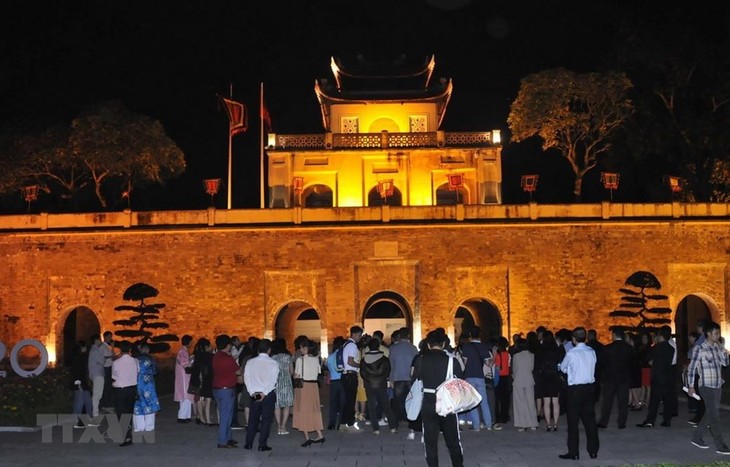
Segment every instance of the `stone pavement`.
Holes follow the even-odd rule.
[[[123,449],[111,440],[101,443],[79,443],[83,430],[72,430],[74,442],[63,443],[61,426],[54,428],[52,442],[42,442],[41,432],[0,432],[0,466],[115,466],[124,464],[137,467],[148,466],[172,466],[279,467],[426,466],[419,434],[414,442],[406,440],[407,428],[394,435],[385,426],[378,437],[372,434],[372,429],[366,426],[360,433],[326,431],[325,444],[301,448],[303,436],[294,429],[289,435],[277,435],[275,426],[269,440],[272,451],[263,453],[239,449],[217,449],[216,444],[216,427],[176,423],[176,404],[167,396],[161,398],[163,409],[158,416],[154,443],[138,443]],[[680,417],[674,419],[672,427],[639,428],[634,425],[643,421],[646,411],[630,412],[628,427],[623,430],[616,429],[615,410],[609,428],[599,432],[601,446],[597,460],[589,459],[585,450],[585,436],[581,433],[581,461],[559,460],[558,455],[566,452],[566,416],[561,416],[559,431],[547,433],[543,428],[534,432],[517,432],[510,424],[501,431],[462,432],[462,443],[465,455],[465,466],[575,466],[655,464],[710,464],[721,461],[730,462],[730,458],[715,453],[715,448],[701,450],[689,444],[693,428],[687,422],[687,406],[680,402]],[[445,446],[442,440],[439,447],[440,465],[450,466]],[[244,431],[234,431],[234,438],[243,445]],[[723,410],[721,416],[724,422],[730,418],[730,411]],[[730,433],[725,432],[725,438],[730,442]],[[709,433],[704,441],[712,443]]]

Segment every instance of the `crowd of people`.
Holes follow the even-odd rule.
[[[500,431],[510,422],[517,431],[559,431],[561,415],[565,413],[568,452],[558,457],[579,460],[579,423],[584,426],[588,456],[596,459],[599,449],[599,429],[607,429],[616,400],[618,429],[625,429],[629,410],[646,410],[646,417],[638,428],[654,428],[660,404],[663,408],[661,427],[669,427],[678,413],[677,382],[682,374],[696,429],[691,444],[706,450],[704,435],[709,428],[718,454],[730,454],[718,426],[722,368],[729,364],[718,323],[702,320],[690,338],[691,345],[681,371],[677,370],[679,354],[669,326],[635,335],[616,327],[611,330],[611,343],[601,344],[596,331],[580,327],[553,332],[542,325],[525,335],[513,334],[511,346],[505,336],[483,340],[479,326],[467,326],[453,345],[443,328],[431,331],[416,347],[406,327],[392,332],[388,346],[380,330],[369,337],[359,325],[350,328],[348,337],[336,337],[326,360],[322,360],[319,344],[304,335],[295,338],[293,352],[288,351],[285,339],[248,338],[244,343],[237,336],[217,335],[213,343],[202,337],[193,345],[193,337],[184,335],[176,356],[174,400],[178,403],[178,422],[217,426],[217,448],[237,448],[232,431],[245,428],[244,449],[252,449],[258,435],[257,450],[270,451],[269,438],[275,423],[278,437],[296,429],[302,435],[302,448],[326,442],[325,431],[334,430],[357,433],[369,430],[378,437],[385,426],[393,435],[407,427],[407,440],[422,439],[428,466],[438,466],[438,437],[443,434],[453,466],[464,465],[460,431]],[[158,368],[145,343],[134,348],[122,341],[115,356],[109,332],[102,338],[94,335],[90,347],[81,341],[71,369],[75,392],[74,413],[98,414],[113,401],[116,414],[134,413],[122,447],[131,444],[131,431],[155,430],[155,414],[161,409],[153,381]],[[481,403],[469,411],[443,416],[435,413],[436,389],[443,381],[451,358],[454,375],[467,381],[481,396]],[[416,378],[424,384],[423,406],[418,417],[410,421],[406,413],[406,399]],[[320,386],[328,387],[329,399],[326,422],[320,409]],[[105,387],[113,389],[113,397],[107,396]]]

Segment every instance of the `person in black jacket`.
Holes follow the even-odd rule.
[[[448,449],[453,467],[463,467],[463,456],[462,447],[460,443],[458,419],[455,413],[444,416],[439,416],[435,409],[436,401],[435,389],[446,379],[449,360],[454,357],[444,351],[448,338],[443,331],[432,331],[427,335],[426,340],[429,350],[418,360],[417,365],[414,369],[414,377],[423,380],[424,394],[421,414],[423,422],[425,453],[428,467],[438,467],[438,441],[439,431],[443,432],[446,445]],[[453,364],[453,371],[455,377],[463,378],[463,372],[459,363],[454,359]]]
[[[380,341],[376,338],[372,338],[369,342],[367,351],[360,362],[360,374],[362,376],[367,398],[368,415],[375,435],[380,435],[377,410],[378,406],[382,407],[384,413],[387,418],[391,432],[395,433],[398,431],[397,426],[397,420],[393,413],[387,393],[387,383],[391,368],[389,360],[380,349]]]
[[[675,375],[674,368],[672,364],[675,352],[674,347],[668,342],[671,338],[671,328],[662,328],[656,337],[657,343],[651,350],[649,357],[651,364],[651,392],[649,406],[647,416],[643,423],[636,425],[643,428],[653,428],[658,411],[659,401],[663,401],[664,408],[662,426],[669,427],[671,423],[671,419],[676,410],[674,405],[675,399],[674,395],[676,390],[675,385]]]
[[[82,408],[89,418],[93,415],[92,411],[91,390],[88,372],[88,356],[86,343],[83,340],[79,340],[75,347],[70,369],[70,386],[74,395],[73,409],[71,413],[79,415],[83,413]],[[86,426],[79,416],[75,428],[83,428]]]
[[[600,428],[606,428],[611,414],[614,398],[617,400],[618,410],[617,424],[619,429],[625,428],[628,415],[631,374],[635,359],[635,350],[625,339],[625,332],[621,327],[612,328],[612,343],[605,346],[602,352],[598,357],[598,364],[601,368],[603,390],[603,395],[601,407],[601,415],[597,425]]]

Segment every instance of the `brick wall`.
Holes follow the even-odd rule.
[[[303,302],[317,309],[328,338],[344,334],[351,324],[362,321],[365,303],[376,293],[389,290],[402,296],[422,334],[438,326],[448,328],[461,301],[481,296],[494,305],[501,315],[505,336],[509,314],[510,332],[529,331],[542,324],[554,329],[582,324],[596,329],[605,342],[610,324],[617,324],[607,314],[618,307],[624,280],[635,271],[650,271],[663,283],[660,293],[670,296],[665,305],[674,309],[688,294],[700,295],[708,304],[715,320],[727,326],[730,220],[621,222],[609,221],[541,223],[341,226],[337,227],[217,228],[13,233],[0,234],[0,316],[20,316],[16,324],[0,321],[0,339],[10,346],[22,337],[38,338],[52,347],[60,345],[64,319],[75,306],[86,306],[98,316],[102,329],[110,329],[112,321],[127,316],[112,309],[123,302],[122,292],[133,283],[146,282],[161,291],[156,300],[167,305],[161,315],[175,334],[212,337],[221,332],[272,337],[278,311],[289,302]],[[293,331],[281,331],[291,340]]]

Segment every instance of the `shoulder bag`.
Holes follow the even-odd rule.
[[[445,416],[469,410],[475,407],[481,402],[482,398],[478,391],[470,384],[466,381],[462,379],[454,377],[453,372],[453,358],[449,357],[446,378],[444,382],[440,384],[436,390],[436,403],[435,407],[436,411],[439,416]]]
[[[405,399],[405,406],[407,418],[412,421],[415,421],[418,417],[421,411],[423,400],[423,383],[421,379],[415,379]]]

